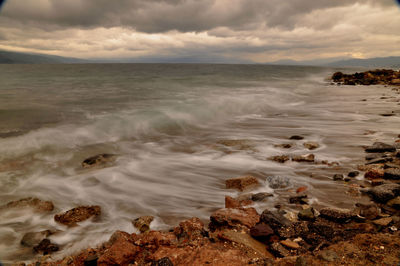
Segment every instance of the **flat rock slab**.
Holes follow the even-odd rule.
[[[248,248],[252,249],[252,250],[260,256],[264,257],[265,258],[274,258],[274,257],[267,249],[266,245],[256,240],[249,235],[245,233],[242,233],[231,230],[227,230],[222,233],[222,238],[227,240],[241,244]]]
[[[400,178],[400,168],[389,168],[384,171],[384,178],[386,179],[399,180]]]
[[[253,188],[259,185],[259,181],[255,177],[251,176],[241,176],[243,177],[232,178],[225,181],[226,187],[228,189],[236,189],[240,191],[243,191],[248,189]]]
[[[396,151],[396,148],[394,146],[384,143],[380,142],[376,142],[371,146],[369,146],[365,148],[365,152],[370,153],[379,153],[388,152],[392,152]]]
[[[81,206],[60,214],[56,214],[54,218],[56,222],[69,226],[73,226],[77,225],[78,222],[81,222],[90,218],[93,217],[99,216],[101,213],[101,207],[99,206]]]
[[[43,201],[37,198],[29,197],[27,198],[26,198],[15,201],[10,202],[0,207],[0,210],[9,209],[17,209],[30,208],[36,212],[42,213],[43,212],[49,212],[53,211],[54,207],[53,203],[49,201]]]
[[[378,202],[385,203],[390,200],[395,198],[396,196],[400,196],[400,185],[392,183],[388,183],[390,184],[384,184],[371,188],[368,192],[373,198],[374,200]]]

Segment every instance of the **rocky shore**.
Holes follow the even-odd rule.
[[[225,181],[225,188],[241,192],[237,198],[225,196],[225,207],[214,211],[207,222],[195,217],[181,222],[169,231],[152,231],[153,216],[136,217],[131,223],[140,233],[115,232],[108,241],[97,247],[89,248],[74,255],[56,261],[50,256],[62,248],[49,240],[48,236],[59,233],[49,230],[27,233],[21,241],[21,245],[31,248],[37,253],[42,255],[40,260],[30,265],[297,265],[397,265],[400,260],[400,136],[391,143],[375,142],[365,148],[365,164],[355,165],[353,170],[346,174],[338,173],[331,177],[334,182],[345,182],[354,194],[371,198],[369,203],[356,203],[352,209],[322,208],[311,205],[307,192],[310,188],[303,186],[295,189],[287,201],[299,211],[294,212],[286,210],[279,205],[272,209],[267,209],[260,213],[252,206],[257,202],[266,200],[273,195],[267,192],[252,193],[252,190],[260,186],[260,179],[251,175],[230,178]],[[377,70],[349,75],[338,72],[332,76],[333,83],[348,85],[371,85],[375,84],[392,85],[400,85],[400,71],[386,70]],[[79,222],[101,218],[101,206],[78,206],[53,217],[55,222],[71,227],[79,226]],[[53,203],[33,198],[27,198],[5,204],[0,209],[21,208],[29,208],[38,212],[51,212],[54,208]],[[336,166],[337,162],[319,161],[313,153],[301,155],[277,155],[268,159],[283,164],[292,161],[303,164],[323,164],[329,166]],[[82,164],[83,168],[99,167],[110,164],[117,155],[109,154],[100,154],[85,160]],[[310,152],[319,147],[319,143],[311,142],[302,143]],[[292,136],[288,138],[292,142],[301,141],[303,136]],[[364,174],[362,184],[353,181]],[[278,148],[289,149],[291,144],[285,143]]]

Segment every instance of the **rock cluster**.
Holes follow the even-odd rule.
[[[344,74],[341,72],[337,72],[332,75],[332,79],[335,83],[347,85],[379,85],[377,84],[384,85],[400,85],[400,71],[397,71],[389,69],[377,69],[377,70],[362,72],[363,73],[348,74]]]

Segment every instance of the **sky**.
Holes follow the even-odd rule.
[[[245,62],[262,63],[285,59],[306,60],[325,58],[343,58],[347,57],[364,58],[392,56],[400,56],[400,5],[395,0],[6,0],[0,12],[0,49],[13,51],[41,53],[71,57],[92,59],[101,58],[134,59],[140,61],[177,61],[184,60],[198,62]]]

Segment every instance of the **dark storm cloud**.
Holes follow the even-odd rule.
[[[174,0],[68,0],[9,0],[4,7],[2,16],[27,24],[32,23],[39,25],[46,24],[55,28],[66,27],[81,27],[85,28],[106,27],[129,27],[141,32],[155,33],[176,30],[181,32],[204,31],[219,27],[226,27],[234,29],[244,29],[249,26],[266,25],[270,27],[294,28],[300,17],[315,10],[341,6],[349,6],[355,3],[369,3],[389,6],[394,4],[392,0],[303,0]]]

